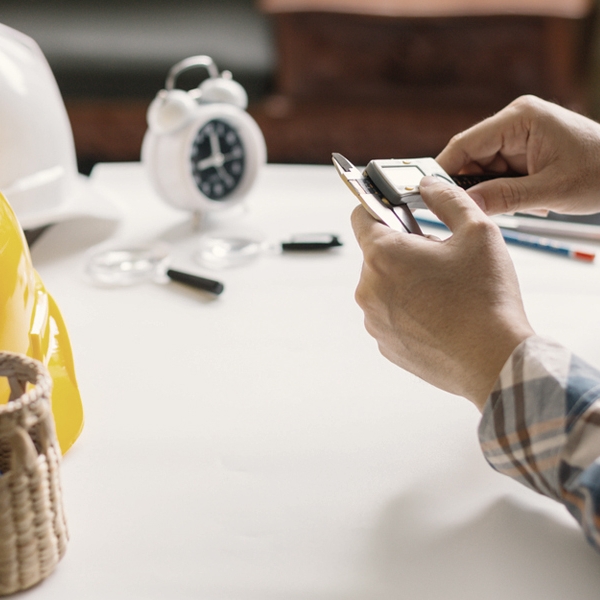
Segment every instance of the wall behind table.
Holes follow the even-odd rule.
[[[435,155],[453,134],[491,113],[520,93],[534,92],[599,117],[600,113],[600,52],[595,19],[541,19],[534,16],[481,16],[429,18],[346,14],[324,11],[281,11],[282,0],[174,0],[168,3],[157,0],[3,0],[0,6],[0,21],[33,37],[44,51],[59,83],[73,127],[80,169],[87,173],[96,162],[137,160],[146,126],[145,111],[173,63],[193,54],[210,54],[221,69],[229,68],[250,94],[251,111],[266,135],[270,162],[328,163],[333,150],[344,152],[358,164],[376,156]],[[423,0],[418,6],[435,5],[438,0]],[[379,0],[371,0],[364,6],[373,7]],[[197,83],[182,79],[182,85]],[[398,0],[397,5],[412,4]]]
[[[584,76],[589,48],[589,29],[593,0],[368,0],[260,0],[261,7],[273,18],[277,52],[276,93],[259,106],[256,114],[273,152],[289,160],[300,155],[303,162],[327,162],[332,150],[344,153],[358,165],[374,157],[436,156],[452,135],[495,112],[519,95],[532,93],[578,110],[587,110],[588,95]]]
[[[162,88],[169,68],[179,60],[195,54],[209,54],[220,69],[229,69],[246,88],[252,101],[256,102],[268,92],[275,60],[270,21],[255,6],[253,0],[112,0],[3,0],[0,6],[0,21],[32,37],[41,47],[52,68],[64,98],[73,128],[80,169],[87,173],[96,162],[138,160],[142,138],[146,128],[145,113],[148,105],[158,90]],[[196,85],[201,75],[198,71],[195,80],[182,78],[182,85]]]

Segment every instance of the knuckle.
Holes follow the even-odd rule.
[[[359,307],[364,310],[368,304],[368,295],[366,291],[366,286],[362,285],[362,279],[357,286],[354,295],[355,300]]]
[[[537,112],[543,105],[543,101],[539,98],[531,94],[525,94],[515,99],[510,105],[520,111],[525,112]]]
[[[377,303],[377,291],[379,288],[379,277],[373,274],[373,270],[369,267],[365,265],[362,272],[354,293],[355,301],[365,314],[369,313]]]
[[[465,225],[464,231],[468,237],[474,241],[479,245],[487,245],[490,243],[494,243],[499,240],[501,240],[500,232],[497,226],[489,219],[483,217],[469,220]]]
[[[454,147],[461,144],[459,143],[464,139],[465,133],[466,132],[462,131],[452,136],[448,143],[449,148],[450,147]]]
[[[367,332],[372,338],[377,339],[377,331],[375,327],[373,325],[371,320],[370,320],[367,315],[364,319],[363,324],[364,322],[364,327]]]
[[[521,208],[521,202],[525,194],[525,190],[523,184],[516,179],[510,180],[499,179],[497,182],[497,190],[500,207],[501,212],[511,213]]]
[[[473,201],[463,189],[457,186],[441,186],[433,192],[435,195],[435,202],[442,211],[444,211],[447,205],[451,205],[453,212],[457,210],[467,210]]]
[[[557,110],[557,105],[542,99],[536,96],[530,94],[521,96],[512,102],[508,108],[514,110],[518,116],[522,121],[532,123],[554,118]]]
[[[492,230],[496,227],[491,220],[484,218],[472,218],[467,221],[465,225],[469,230],[472,235],[484,236],[488,234]]]
[[[379,238],[372,240],[368,247],[363,249],[363,259],[365,264],[374,272],[378,275],[384,275],[387,271],[389,262],[390,242],[387,238]]]
[[[452,136],[447,145],[445,151],[447,153],[455,154],[460,157],[463,162],[469,158],[467,153],[463,148],[467,145],[466,141],[468,138],[471,129],[467,129],[469,130],[462,131]]]
[[[377,339],[379,335],[379,327],[377,326],[380,315],[375,306],[372,295],[368,294],[363,294],[361,288],[357,288],[355,295],[356,302],[363,312],[363,321],[365,329],[370,336]]]

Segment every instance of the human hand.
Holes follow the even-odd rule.
[[[463,190],[434,178],[426,178],[420,183],[421,194],[426,204],[451,229],[452,235],[443,241],[416,235],[398,233],[376,221],[359,205],[352,214],[353,228],[364,255],[363,267],[355,299],[364,312],[366,329],[377,341],[382,354],[392,362],[440,388],[470,399],[481,410],[505,362],[519,343],[534,333],[525,316],[516,275],[500,231]]]
[[[542,212],[553,211],[574,214],[588,214],[600,211],[600,125],[583,116],[533,96],[524,96],[516,100],[498,113],[454,137],[436,159],[449,174],[492,172],[497,173],[515,172],[526,175],[522,177],[497,179],[481,183],[469,189],[468,193],[487,214],[521,211]]]

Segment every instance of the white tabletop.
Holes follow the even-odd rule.
[[[249,198],[247,212],[213,218],[207,226],[259,230],[274,241],[296,233],[327,232],[340,234],[344,247],[318,255],[267,255],[246,266],[211,272],[190,259],[198,240],[187,215],[171,209],[154,195],[139,164],[99,165],[92,175],[94,186],[123,205],[123,220],[118,226],[92,219],[64,222],[50,229],[33,247],[34,264],[61,308],[70,332],[86,417],[84,433],[64,458],[61,471],[71,538],[66,555],[50,578],[23,596],[48,600],[101,599],[299,600],[597,598],[600,587],[600,557],[589,546],[565,508],[494,472],[484,461],[477,440],[478,412],[466,401],[437,390],[384,360],[362,326],[362,314],[352,299],[362,260],[348,221],[354,201],[331,167],[269,165]],[[600,357],[598,326],[600,268],[522,248],[511,248],[531,321],[537,331],[559,339],[592,362]],[[82,276],[88,250],[112,237],[122,241],[163,239],[174,244],[174,264],[223,281],[226,291],[217,299],[174,283],[111,289],[93,287]]]

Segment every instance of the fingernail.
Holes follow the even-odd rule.
[[[442,181],[438,178],[433,176],[426,176],[421,179],[421,180],[419,184],[419,187],[426,187],[440,182]]]
[[[479,193],[475,192],[471,192],[467,191],[467,192],[472,199],[482,210],[482,211],[487,212],[486,204],[484,198]]]

